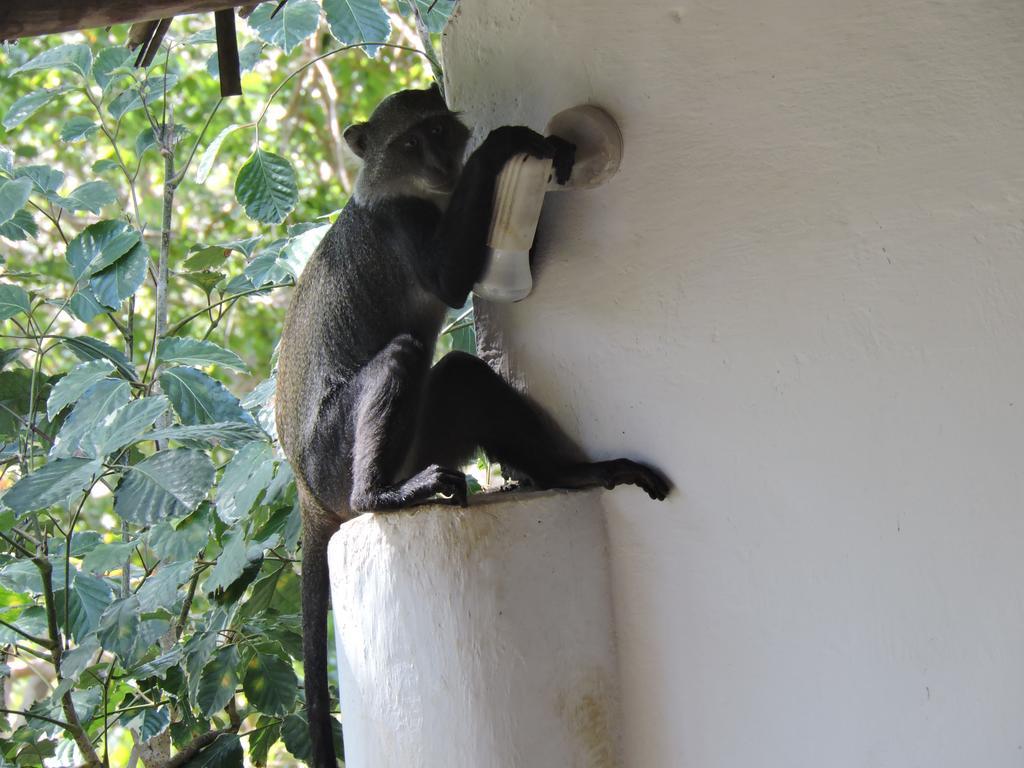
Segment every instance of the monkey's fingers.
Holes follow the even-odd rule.
[[[627,459],[621,459],[615,462],[615,468],[610,478],[609,488],[624,484],[636,485],[643,490],[654,500],[664,500],[670,491],[671,487],[667,479],[654,469]]]
[[[499,165],[503,165],[515,155],[524,154],[540,158],[553,158],[555,154],[555,149],[544,136],[525,126],[502,126],[492,131],[488,136],[484,144]]]
[[[444,486],[440,492],[449,497],[448,503],[462,507],[468,507],[468,488],[465,475],[461,472],[450,470],[444,470],[444,475],[440,480],[440,484]]]
[[[562,185],[566,184],[570,177],[575,161],[576,145],[557,136],[547,136],[547,142],[554,149],[553,166],[556,183]]]
[[[671,487],[667,480],[654,470],[644,467],[645,472],[640,476],[638,476],[636,484],[640,487],[654,500],[660,501],[665,499],[670,492]]]

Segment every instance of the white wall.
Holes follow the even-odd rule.
[[[511,367],[594,456],[632,455],[661,466],[678,489],[660,506],[629,489],[601,497],[609,520],[627,761],[629,768],[1012,766],[1024,765],[1024,67],[1024,4],[1019,0],[699,0],[665,3],[612,0],[476,0],[466,3],[445,37],[445,57],[453,103],[481,126],[521,121],[540,129],[552,113],[579,102],[602,104],[619,119],[626,143],[622,172],[603,189],[548,198],[535,294],[521,304],[493,309],[490,321],[501,331]]]

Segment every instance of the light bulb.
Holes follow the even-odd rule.
[[[492,219],[487,241],[489,260],[485,273],[473,290],[478,297],[501,302],[516,302],[528,296],[533,286],[529,257],[546,191],[594,188],[604,183],[617,172],[622,158],[623,142],[617,124],[607,112],[593,105],[581,105],[558,112],[549,123],[545,133],[563,138],[576,146],[575,161],[570,178],[563,184],[552,184],[552,161],[523,154],[515,156],[506,163],[496,181]]]
[[[494,208],[487,244],[490,251],[489,262],[486,272],[474,289],[475,294],[485,299],[502,302],[514,302],[525,298],[533,288],[529,262],[529,251],[532,245],[546,189],[551,178],[552,160],[521,154],[515,156],[508,161],[496,180]]]

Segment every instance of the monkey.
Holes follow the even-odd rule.
[[[526,476],[537,488],[580,488],[635,484],[659,501],[669,492],[668,482],[655,470],[627,459],[589,462],[570,454],[542,412],[477,357],[454,351],[430,365],[447,307],[461,308],[484,271],[496,176],[508,160],[520,153],[552,159],[557,182],[564,184],[571,172],[575,147],[521,126],[497,127],[463,163],[471,132],[446,105],[436,85],[426,90],[403,90],[384,98],[367,121],[347,127],[343,137],[362,164],[350,199],[311,256],[294,289],[283,328],[277,367],[276,418],[280,443],[294,470],[302,518],[301,604],[306,702],[314,768],[336,768],[327,677],[328,541],[341,523],[362,512],[382,513],[430,500],[463,506],[467,503],[466,477],[458,468],[477,450]]]

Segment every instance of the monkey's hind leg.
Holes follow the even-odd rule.
[[[525,473],[538,487],[576,489],[595,487],[613,488],[624,483],[638,486],[654,499],[663,500],[669,491],[669,484],[657,471],[628,459],[594,462],[583,461],[576,448],[567,442],[532,403],[508,384],[479,358],[460,352],[451,352],[431,369],[423,399],[414,455],[419,467],[431,463],[455,465],[467,459],[475,448],[480,447],[493,459]]]
[[[356,390],[353,412],[352,484],[351,505],[354,511],[382,511],[398,509],[440,494],[450,497],[450,503],[465,505],[467,498],[466,480],[463,472],[438,465],[425,466],[410,478],[398,478],[414,436],[416,418],[430,361],[430,353],[412,335],[404,334],[394,339],[364,367],[355,380]]]

